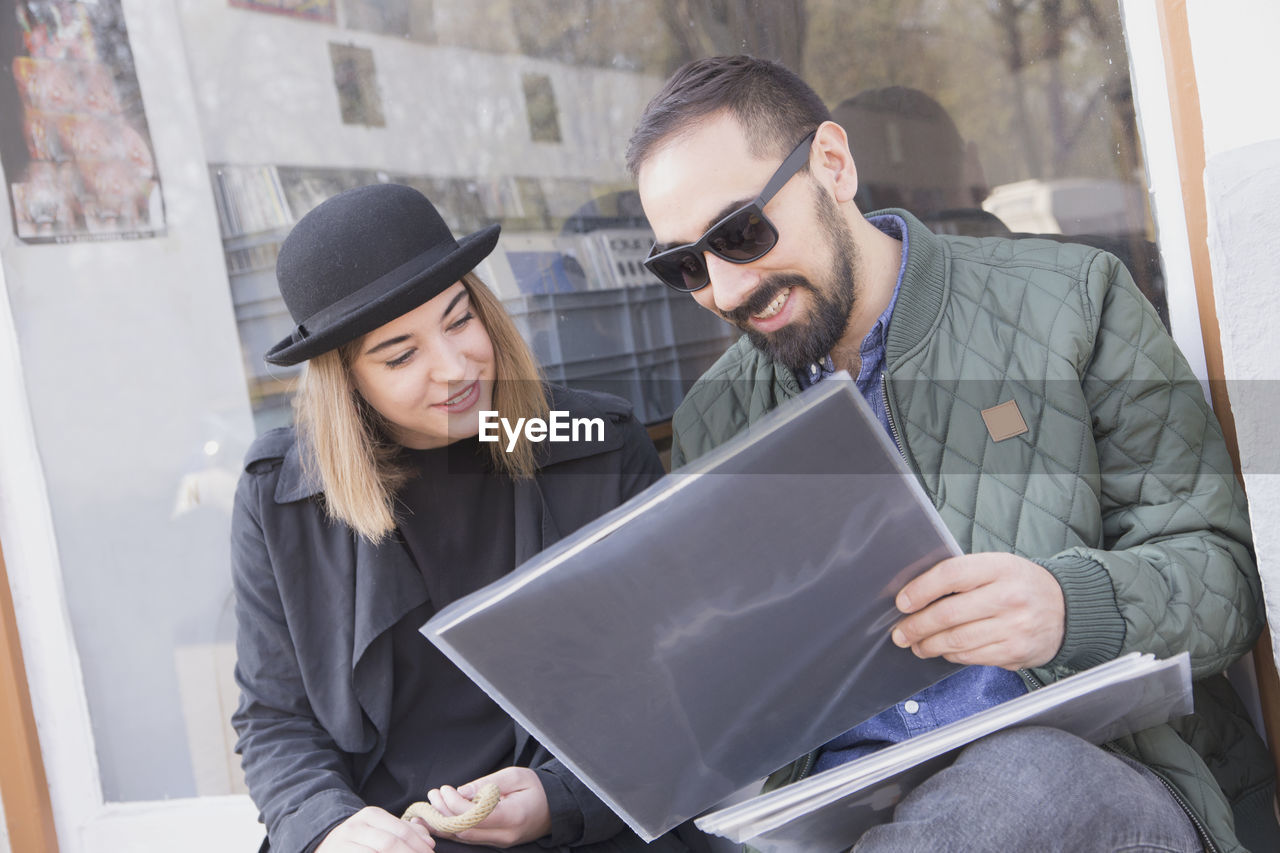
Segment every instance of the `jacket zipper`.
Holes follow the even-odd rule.
[[[792,784],[805,778],[809,775],[816,760],[818,750],[814,750],[804,756],[796,770],[787,784]]]
[[[885,407],[886,417],[888,421],[891,435],[895,445],[900,455],[910,464],[903,447],[901,436],[895,421],[890,403],[888,388],[887,372],[881,372],[881,385],[882,399]]]
[[[1180,791],[1159,772],[1148,766],[1147,768],[1157,778],[1178,804],[1192,823],[1200,838],[1207,853],[1221,853],[1220,849],[1213,840],[1203,822],[1194,812]],[[1101,748],[1116,755],[1124,755],[1131,758],[1127,753],[1112,744],[1102,744]]]

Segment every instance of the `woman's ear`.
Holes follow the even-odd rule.
[[[832,121],[826,121],[817,128],[815,139],[813,168],[816,169],[824,185],[831,187],[837,203],[844,203],[852,200],[856,194],[858,186],[856,167],[849,148],[847,135],[843,127]]]

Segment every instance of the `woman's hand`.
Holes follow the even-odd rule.
[[[428,830],[420,821],[404,821],[380,808],[369,806],[358,812],[332,829],[317,848],[316,853],[400,853],[433,853],[435,843]]]
[[[475,827],[452,836],[461,842],[504,848],[536,839],[548,833],[551,827],[547,798],[537,773],[529,768],[508,767],[456,788],[446,786],[428,791],[428,801],[442,813],[450,816],[463,813],[471,807],[471,800],[486,783],[498,784],[501,798],[493,812]]]

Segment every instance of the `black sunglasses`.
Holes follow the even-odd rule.
[[[654,254],[656,243],[643,265],[672,289],[682,292],[698,291],[710,282],[703,252],[708,251],[729,262],[743,264],[757,260],[773,249],[779,239],[777,229],[764,214],[763,208],[772,198],[808,160],[810,147],[817,130],[807,135],[786,158],[757,197],[752,201],[723,218],[707,230],[697,242],[682,245]]]

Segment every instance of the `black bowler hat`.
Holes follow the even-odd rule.
[[[348,190],[324,201],[298,221],[281,246],[276,267],[279,288],[296,326],[292,334],[268,350],[264,360],[275,365],[293,365],[351,341],[420,306],[461,279],[494,249],[501,227],[495,224],[457,241],[431,202],[417,190],[404,185],[378,184]]]

